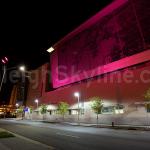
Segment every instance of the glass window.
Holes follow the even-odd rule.
[[[103,107],[102,109],[102,113],[105,114],[105,113],[108,114],[113,114],[114,112],[114,106],[110,106],[106,107]]]

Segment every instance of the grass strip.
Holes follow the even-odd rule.
[[[14,135],[6,131],[0,131],[0,138],[5,138],[16,137]]]

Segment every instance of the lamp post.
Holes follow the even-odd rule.
[[[26,70],[25,66],[20,66],[19,69],[22,73],[22,78],[23,78],[21,87],[22,87],[23,90],[22,91],[23,97],[22,95],[23,103],[22,104],[26,103],[25,102],[25,76]]]
[[[38,103],[39,103],[38,99],[35,99],[35,103],[37,104],[37,110],[38,108]]]
[[[26,70],[25,66],[20,66],[19,69],[24,75],[24,79],[25,79],[25,76]],[[23,81],[24,81],[25,80],[23,80]]]
[[[16,105],[15,105],[18,111],[19,104],[17,102]]]
[[[17,117],[19,104],[17,102],[15,106],[16,106],[16,117]]]
[[[0,85],[0,91],[1,93],[2,86],[5,78],[6,70],[6,65],[8,62],[8,58],[6,56],[2,58],[1,61],[3,65],[3,74],[2,79]],[[4,110],[4,117],[5,119],[6,111],[6,107],[5,109],[6,106],[5,105],[3,106]]]
[[[80,122],[79,123],[80,118],[79,117],[80,113],[79,106],[80,100],[80,96],[79,92],[75,92],[74,94],[75,98],[76,96],[78,100],[78,125]]]
[[[2,79],[0,83],[0,93],[2,88],[2,87],[6,74],[6,73],[8,70],[17,69],[17,67],[6,68],[6,66],[8,62],[9,61],[7,57],[6,56],[2,58],[1,61],[3,65],[3,74]],[[20,66],[19,69],[21,72],[25,72],[25,66]],[[16,104],[17,109],[19,106],[19,104]],[[23,100],[24,98],[24,90],[23,92]]]
[[[2,79],[0,85],[0,93],[2,88],[2,87],[5,76],[6,72],[6,65],[8,62],[8,58],[7,57],[3,57],[1,60],[1,61],[3,65],[3,74]]]

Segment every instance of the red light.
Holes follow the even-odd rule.
[[[5,64],[6,63],[5,60],[2,59],[2,63]]]
[[[8,59],[9,58],[5,57],[5,60],[8,61]]]

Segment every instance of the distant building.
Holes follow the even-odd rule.
[[[15,85],[14,85],[12,90],[10,99],[9,104],[10,105],[15,106],[17,102],[18,88],[17,84]]]
[[[77,121],[77,98],[73,96],[75,91],[80,93],[80,106],[83,110],[80,118],[82,122],[95,122],[95,116],[90,107],[90,98],[96,96],[103,98],[104,105],[101,116],[100,122],[111,124],[111,122],[115,122],[117,124],[125,124],[144,125],[148,124],[147,111],[145,105],[144,94],[149,87],[150,89],[150,20],[150,1],[146,0],[116,0],[109,5],[69,34],[53,46],[54,50],[50,55],[50,65],[46,64],[34,71],[32,73],[40,76],[34,81],[30,82],[27,101],[27,105],[34,105],[35,107],[34,99],[38,98],[40,104],[45,103],[49,105],[49,114],[47,114],[47,118],[52,119],[58,118],[56,111],[58,102],[65,101],[70,104],[69,112],[66,118],[67,121]]]

